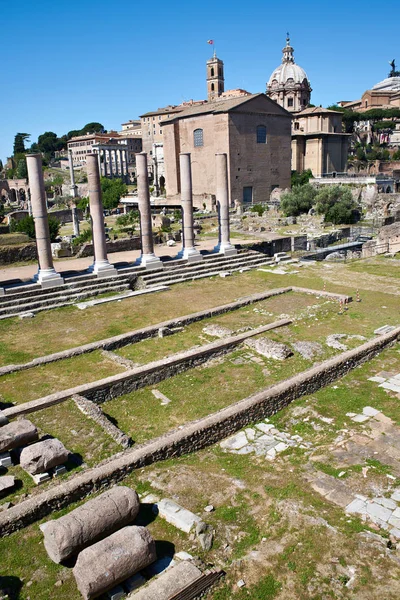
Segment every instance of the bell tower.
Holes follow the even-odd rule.
[[[224,91],[224,64],[222,60],[218,59],[214,51],[213,57],[207,61],[207,94],[209,102],[217,99]]]

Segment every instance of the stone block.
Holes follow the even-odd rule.
[[[390,510],[391,510],[395,511],[397,508],[397,504],[393,499],[389,499],[384,497],[375,497],[377,498],[373,498],[373,502],[374,502],[381,505]]]
[[[84,549],[78,556],[73,572],[78,589],[85,600],[90,600],[108,591],[146,567],[156,560],[155,544],[148,530],[143,527],[127,526],[112,534],[108,537]]]
[[[345,511],[350,514],[359,514],[366,515],[367,513],[367,505],[366,501],[358,498],[356,498],[356,499],[346,506]]]
[[[373,502],[367,504],[367,514],[370,518],[374,520],[374,518],[381,520],[379,521],[387,522],[392,515],[392,511],[386,508],[379,504]]]
[[[248,441],[245,432],[242,431],[237,434],[224,440],[220,444],[221,448],[231,451],[232,450],[238,450],[242,448],[248,444]]]
[[[139,501],[136,491],[124,486],[117,486],[91,500],[56,520],[46,522],[39,527],[44,534],[44,545],[49,556],[54,562],[59,563],[74,555],[87,546],[96,542],[120,528],[133,521],[139,512]]]
[[[19,420],[13,421],[5,425],[0,428],[0,452],[2,452],[20,447],[35,441],[38,439],[38,434],[37,429],[33,423],[26,419],[21,419]]]
[[[395,329],[395,327],[394,326],[386,325],[384,326],[382,326],[375,330],[374,329],[374,334],[377,335],[383,335],[387,333],[389,333]]]
[[[126,597],[126,593],[122,586],[118,585],[110,590],[107,594],[109,600],[121,600]]]
[[[257,339],[252,338],[245,340],[245,345],[253,349],[257,352],[263,356],[277,360],[283,360],[294,354],[293,353],[292,350],[286,345],[272,340],[266,337],[262,337]]]
[[[129,596],[130,600],[165,600],[173,597],[180,592],[187,589],[196,581],[201,578],[202,573],[191,561],[183,561],[152,580],[145,586]]]
[[[385,389],[387,389],[396,393],[400,393],[400,381],[398,380],[391,379],[379,385],[379,387],[381,387]]]
[[[20,466],[26,471],[32,475],[43,473],[55,467],[64,463],[68,460],[69,452],[59,440],[51,438],[36,443],[24,448],[23,449],[20,455]]]
[[[0,454],[0,467],[7,468],[13,466],[13,464],[10,453],[9,452],[5,452]]]
[[[68,472],[65,466],[63,465],[59,465],[55,467],[53,471],[53,477],[58,477]]]
[[[354,422],[358,423],[362,423],[368,420],[369,420],[370,417],[364,414],[357,414],[353,417],[351,417],[351,420]]]
[[[9,422],[8,418],[4,415],[3,411],[0,410],[0,427],[9,423]]]
[[[14,487],[15,483],[15,478],[12,476],[5,475],[7,476],[1,476],[0,479],[0,494],[1,496],[4,492],[8,491]]]
[[[36,485],[40,485],[51,479],[50,474],[47,472],[42,472],[44,473],[35,474],[31,474],[31,476]]]
[[[400,502],[400,488],[398,489],[397,489],[391,494],[391,498],[396,501],[399,502]]]
[[[202,522],[202,519],[197,515],[179,505],[172,500],[168,499],[163,499],[157,504],[160,517],[164,518],[168,522],[188,534],[197,524]]]
[[[229,337],[233,335],[233,331],[225,327],[215,324],[211,324],[209,325],[208,325],[203,328],[203,332],[207,334],[208,335],[216,337],[221,338]]]
[[[372,417],[376,416],[381,411],[379,411],[372,407],[368,406],[367,406],[363,408],[363,414],[367,416]]]

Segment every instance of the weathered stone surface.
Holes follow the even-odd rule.
[[[86,415],[98,424],[119,444],[126,449],[132,445],[132,439],[128,436],[109,420],[98,405],[84,397],[79,395],[74,395],[73,399],[78,408]]]
[[[20,465],[24,470],[33,475],[43,473],[54,467],[65,463],[68,459],[69,452],[58,439],[47,439],[23,448],[20,457]]]
[[[0,478],[0,494],[12,488],[15,484],[15,478],[12,476],[3,476],[1,477]]]
[[[321,355],[323,351],[322,345],[317,342],[300,341],[292,344],[293,348],[305,359],[312,359],[316,356]]]
[[[189,533],[193,527],[202,521],[201,518],[190,511],[182,507],[172,500],[168,499],[163,499],[157,504],[160,517],[164,518],[168,522],[184,532]]]
[[[35,425],[26,419],[21,419],[12,422],[0,428],[0,452],[2,452],[22,446],[38,439],[38,433]]]
[[[8,419],[0,409],[0,427],[9,423],[9,421]]]
[[[93,499],[57,520],[49,521],[40,526],[44,536],[44,545],[49,556],[54,562],[59,563],[74,555],[87,546],[94,543],[113,532],[133,521],[139,512],[139,499],[137,493],[130,488],[123,486],[117,486]]]
[[[111,589],[124,580],[130,577],[156,560],[155,544],[148,530],[144,527],[128,526],[114,533],[105,539],[100,541],[85,549],[78,556],[73,572],[78,588],[85,600],[90,600]]]
[[[211,336],[214,336],[220,338],[228,337],[233,335],[233,331],[225,327],[215,324],[210,324],[203,328],[203,332]]]
[[[245,345],[255,350],[260,354],[268,358],[279,360],[283,360],[287,358],[293,354],[290,348],[284,344],[277,342],[265,337],[262,337],[257,339],[249,339],[245,341]]]
[[[187,588],[202,576],[201,571],[192,563],[188,561],[184,561],[168,570],[149,582],[146,586],[128,596],[129,600],[164,600],[171,597]]]

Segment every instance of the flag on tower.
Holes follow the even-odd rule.
[[[207,43],[211,45],[215,44],[214,43],[214,40],[210,39],[212,40],[208,40]]]

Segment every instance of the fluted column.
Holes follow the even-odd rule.
[[[86,160],[89,196],[90,212],[92,223],[94,254],[94,262],[90,270],[100,277],[104,277],[116,275],[117,271],[109,262],[107,256],[106,241],[104,227],[104,221],[102,197],[100,182],[100,176],[98,166],[97,158],[95,154],[88,154]]]
[[[225,255],[233,255],[237,254],[237,251],[230,241],[229,205],[228,169],[227,168],[227,153],[216,153],[216,196],[219,224],[219,245],[214,249]]]
[[[107,152],[104,148],[103,150],[103,161],[104,177],[107,177],[108,172],[107,165]]]
[[[136,155],[138,205],[140,216],[141,242],[141,249],[142,253],[140,258],[139,263],[149,269],[153,269],[162,267],[161,261],[154,253],[154,245],[152,229],[151,209],[148,177],[147,154],[143,152]]]
[[[192,183],[191,170],[191,157],[190,153],[180,153],[180,172],[181,194],[182,215],[183,233],[183,245],[182,250],[178,255],[190,262],[198,262],[204,258],[196,248],[195,250],[194,241],[193,214]]]
[[[64,282],[61,276],[55,271],[52,257],[50,237],[43,175],[42,166],[42,159],[40,154],[26,155],[28,175],[31,195],[32,214],[34,219],[36,242],[39,264],[39,269],[35,279],[44,287],[55,287],[63,284]]]

